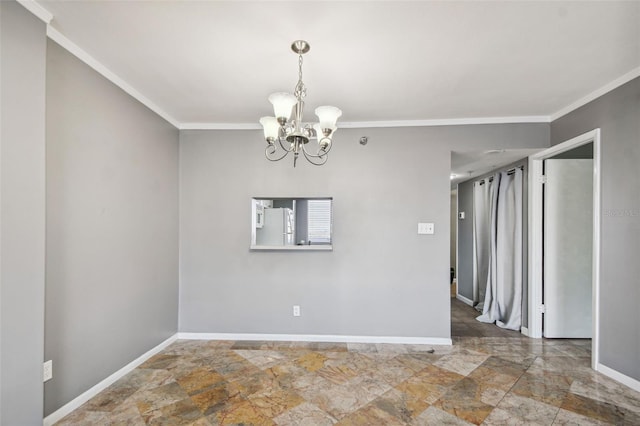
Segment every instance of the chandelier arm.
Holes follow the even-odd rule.
[[[283,151],[288,152],[286,153],[292,152],[294,151],[294,147],[292,145],[290,148],[286,148],[282,142],[283,138],[279,136],[277,139],[279,144]]]
[[[273,161],[273,162],[282,160],[284,158],[288,155],[290,151],[284,151],[284,154],[279,157],[275,158],[269,157],[272,155],[276,153],[277,148],[273,145],[268,145],[265,150],[265,156],[269,161]]]
[[[303,151],[302,149],[303,154],[309,163],[310,163],[316,166],[320,166],[325,164],[328,158],[328,156],[324,155],[323,156],[319,156],[308,154],[304,148],[303,146]],[[313,159],[315,158],[319,158],[321,160],[317,162]]]
[[[325,150],[325,154],[328,154],[329,153],[331,149],[333,144],[332,143],[331,139],[329,139],[328,147],[329,148]],[[323,141],[321,140],[323,139],[319,140],[319,142]]]
[[[303,150],[306,157],[321,158],[326,157],[326,156],[329,152],[331,148],[331,144],[329,144],[329,149],[328,149],[321,154],[319,149],[318,154],[312,154],[307,151],[304,144],[303,146],[302,144],[302,150]]]

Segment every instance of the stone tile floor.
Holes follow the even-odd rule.
[[[207,341],[179,340],[60,421],[58,425],[337,425],[518,425],[525,424],[590,425],[613,424],[640,425],[640,394],[590,369],[590,340],[533,340],[515,333],[505,337],[454,337],[454,346],[236,341]]]

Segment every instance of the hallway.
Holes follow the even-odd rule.
[[[486,324],[474,319],[481,314],[470,306],[460,301],[453,296],[451,299],[451,337],[510,337],[519,338],[524,337],[521,333],[516,331],[503,329],[493,324]]]

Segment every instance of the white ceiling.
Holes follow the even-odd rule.
[[[292,91],[297,79],[297,56],[288,48],[293,40],[306,39],[312,46],[305,58],[304,79],[308,89],[306,113],[309,120],[316,105],[336,105],[344,111],[342,122],[456,119],[491,117],[548,117],[612,81],[640,68],[640,2],[454,2],[346,1],[342,2],[200,1],[37,1],[55,17],[49,26],[98,61],[176,123],[256,123],[260,116],[272,114],[266,96],[275,91]]]

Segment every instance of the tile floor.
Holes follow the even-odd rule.
[[[57,425],[357,425],[519,425],[523,424],[562,425],[640,424],[640,394],[590,369],[590,340],[532,340],[504,330],[508,335],[491,335],[497,331],[477,327],[466,318],[475,315],[473,311],[462,312],[453,299],[454,346],[220,341],[177,341],[62,420]]]

